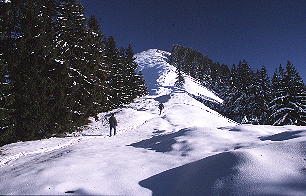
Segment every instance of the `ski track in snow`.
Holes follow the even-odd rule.
[[[0,194],[33,194],[62,195],[66,194],[87,195],[234,195],[305,195],[306,189],[306,139],[306,127],[289,126],[277,127],[265,125],[258,126],[250,125],[240,125],[195,100],[192,96],[196,96],[222,103],[222,100],[192,78],[184,75],[186,83],[182,88],[174,87],[176,77],[175,68],[167,62],[170,53],[155,49],[151,49],[135,55],[138,65],[138,71],[142,71],[149,89],[149,95],[145,97],[136,99],[134,103],[129,104],[110,112],[99,114],[99,121],[90,118],[91,123],[83,128],[82,132],[76,132],[65,138],[53,138],[36,141],[22,142],[11,144],[1,147],[0,162]],[[118,123],[117,136],[109,137],[109,129],[107,120],[111,113],[115,113]],[[157,107],[160,102],[164,103],[165,108],[160,116]]]
[[[26,151],[20,152],[16,154],[4,156],[2,155],[0,158],[0,167],[2,167],[9,164],[9,163],[25,156],[40,154],[44,153],[48,153],[54,151],[71,146],[80,141],[80,138],[73,138],[69,140],[69,141],[62,144],[59,144],[55,146],[47,147],[41,147],[40,149],[28,152]]]

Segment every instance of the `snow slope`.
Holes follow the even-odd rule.
[[[21,142],[1,147],[0,162],[0,194],[13,194],[102,195],[305,195],[306,189],[306,127],[288,126],[279,127],[267,126],[239,125],[214,111],[194,99],[191,95],[201,96],[222,103],[221,99],[189,77],[185,76],[186,85],[180,89],[174,87],[176,75],[174,67],[167,63],[170,53],[153,49],[135,55],[139,64],[139,69],[144,75],[151,95],[138,99],[133,103],[113,111],[118,121],[118,134],[114,137],[109,137],[107,122],[110,113],[99,114],[99,121],[93,121],[79,133],[77,132],[65,138],[53,138],[37,141]],[[160,116],[157,107],[159,102],[163,102],[166,107]]]
[[[222,103],[223,101],[218,97],[206,88],[197,83],[195,80],[190,77],[185,75],[185,83],[183,89],[177,89],[174,85],[177,76],[176,72],[176,68],[168,63],[171,53],[163,51],[156,49],[151,49],[135,55],[136,61],[139,65],[138,70],[143,74],[146,81],[146,85],[148,86],[150,96],[151,95],[156,95],[160,96],[166,94],[170,94],[170,92],[174,92],[178,90],[186,92],[193,95],[205,97],[209,98]]]

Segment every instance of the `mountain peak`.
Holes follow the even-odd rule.
[[[184,92],[195,97],[201,96],[201,98],[215,101],[221,103],[224,101],[221,99],[208,89],[191,77],[187,75],[183,74],[185,82],[182,88],[175,87],[175,83],[177,80],[177,71],[176,67],[170,64],[171,53],[157,49],[148,49],[148,50],[135,54],[135,61],[137,62],[138,66],[137,70],[143,74],[150,95],[163,95],[178,92]]]
[[[146,67],[153,67],[157,65],[163,64],[164,62],[168,62],[171,55],[171,53],[166,51],[164,51],[157,49],[148,49],[148,50],[135,54],[136,62],[138,63],[139,67],[138,66],[138,71],[142,71]]]

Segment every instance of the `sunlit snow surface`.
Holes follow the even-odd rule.
[[[152,49],[136,55],[136,59],[149,87],[150,95],[136,100],[134,103],[113,111],[118,121],[118,134],[114,137],[108,137],[109,131],[107,120],[110,113],[99,114],[99,121],[90,123],[82,132],[77,132],[65,138],[53,138],[37,141],[15,143],[1,147],[0,164],[0,194],[36,194],[85,195],[89,194],[106,195],[305,195],[306,189],[306,127],[288,126],[279,127],[267,126],[239,125],[222,116],[194,99],[190,95],[200,96],[222,102],[217,96],[185,75],[186,85],[180,89],[174,87],[176,75],[174,67],[168,64],[169,52]],[[157,107],[159,102],[163,102],[165,106],[164,112],[160,115]]]
[[[146,84],[149,89],[149,94],[152,95],[156,94],[159,95],[168,94],[177,90],[181,90],[196,96],[204,96],[214,100],[218,102],[222,102],[222,100],[206,88],[200,85],[190,77],[184,75],[185,83],[182,89],[178,89],[174,86],[177,76],[175,67],[169,64],[171,54],[168,52],[162,51],[155,49],[151,49],[135,55],[136,59],[136,62],[140,65],[137,70],[141,72],[144,76],[146,80]]]

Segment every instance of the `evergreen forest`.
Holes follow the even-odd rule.
[[[177,67],[178,76],[176,84],[181,87],[184,82],[183,73],[189,75],[220,96],[224,101],[223,105],[198,98],[207,105],[227,117],[241,123],[263,124],[276,125],[306,125],[306,100],[305,85],[302,79],[293,64],[289,61],[284,65],[280,65],[275,71],[271,80],[264,65],[259,70],[253,70],[246,60],[242,60],[236,65],[229,66],[213,61],[196,50],[179,45],[175,45],[172,50],[171,55],[171,64]]]
[[[133,49],[130,45],[125,48],[117,48],[115,39],[111,36],[107,37],[103,33],[96,18],[92,16],[86,18],[84,14],[84,7],[76,0],[14,0],[9,3],[0,2],[0,126],[0,146],[12,142],[38,139],[60,135],[64,133],[74,131],[79,127],[88,123],[88,117],[97,117],[98,113],[109,111],[131,102],[138,97],[146,94],[143,76],[135,71],[137,65],[134,61],[133,54]]]

